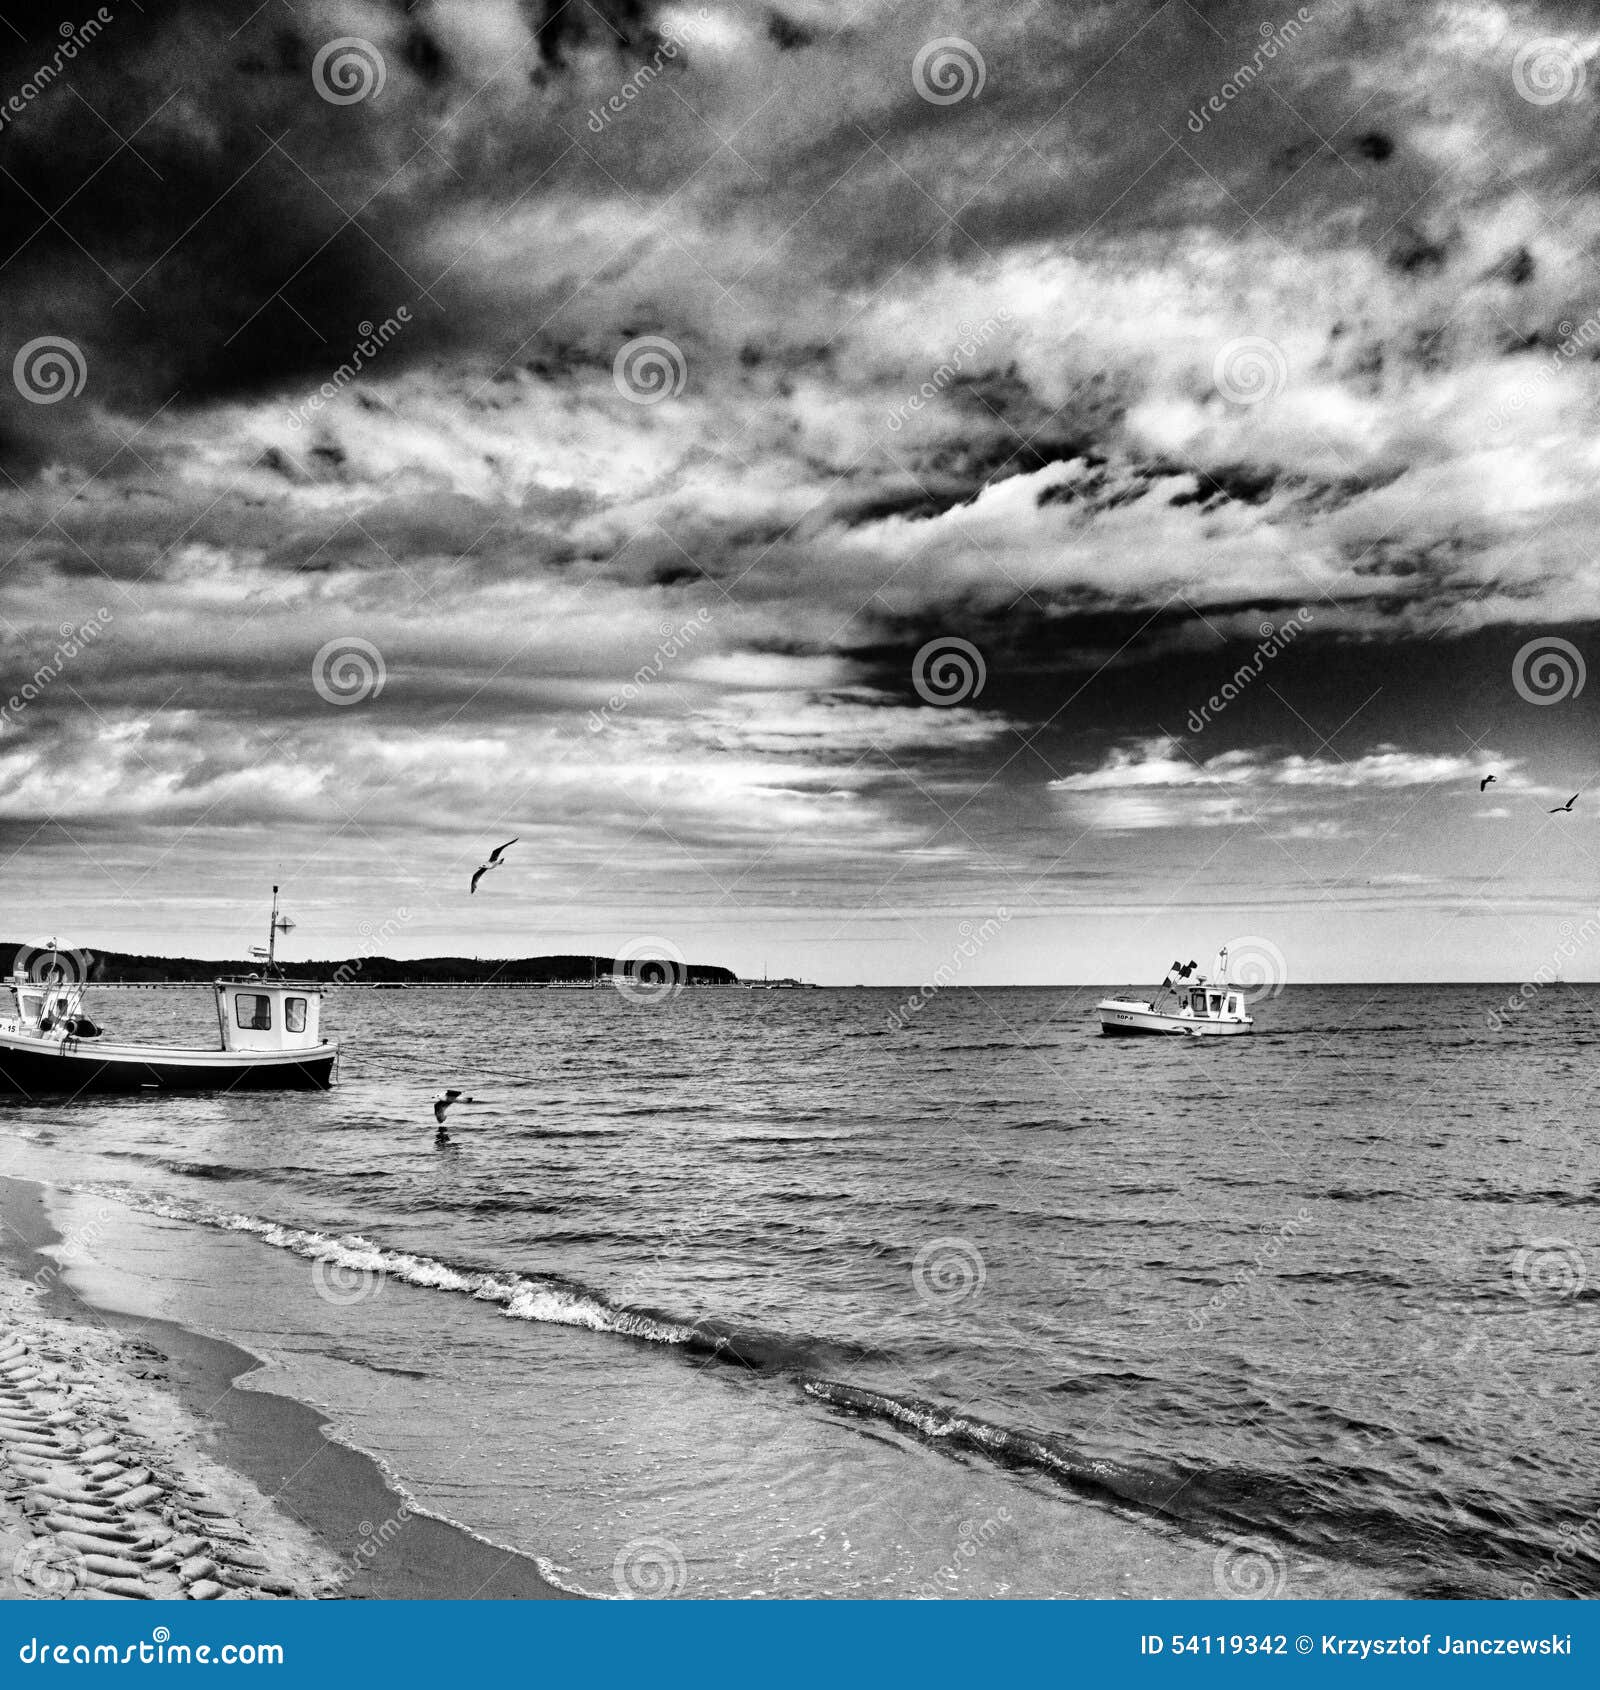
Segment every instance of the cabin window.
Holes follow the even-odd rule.
[[[1192,1007],[1195,1014],[1203,1014],[1205,1009],[1205,993],[1198,991],[1193,994],[1192,1003]]]
[[[271,999],[265,995],[236,993],[236,1016],[239,1027],[248,1030],[265,1031],[271,1029]]]
[[[307,1000],[302,997],[289,996],[285,1001],[285,1025],[288,1032],[297,1034],[305,1032],[307,1013]]]
[[[1227,1014],[1235,1016],[1241,1014],[1240,1001],[1237,994],[1230,994],[1227,1001]]]
[[[1210,997],[1210,1010],[1212,1014],[1220,1014],[1222,1009],[1222,999],[1219,994],[1215,994]]]

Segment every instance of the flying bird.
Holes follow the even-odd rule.
[[[1574,794],[1564,805],[1552,808],[1547,812],[1551,814],[1571,812],[1579,794]]]
[[[470,1097],[464,1097],[460,1089],[450,1088],[438,1095],[432,1103],[436,1122],[442,1125],[450,1108],[459,1100],[469,1103],[475,1101]]]
[[[519,836],[495,848],[486,862],[480,865],[472,876],[470,892],[475,894],[479,882],[484,875],[493,869],[501,866],[502,854],[512,845],[518,842]]]
[[[1481,779],[1480,784],[1480,793],[1486,790],[1487,785],[1495,781],[1496,777],[1492,772]]]

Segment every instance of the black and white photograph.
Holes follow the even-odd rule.
[[[1267,1603],[1540,1604],[1600,1595],[1600,676],[1600,6],[1564,0],[0,0],[0,1600],[564,1603],[605,1637],[603,1601],[708,1602],[1211,1604],[1213,1633],[1283,1633]],[[1502,1608],[1421,1654],[1479,1653],[1484,1624],[1571,1653],[1567,1608]],[[15,1609],[27,1651],[114,1611]]]

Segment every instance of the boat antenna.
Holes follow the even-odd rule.
[[[1228,971],[1227,967],[1228,947],[1224,946],[1219,953],[1219,975],[1222,986],[1226,989],[1228,985]]]
[[[273,888],[273,902],[269,928],[269,942],[265,955],[268,974],[276,974],[280,973],[275,960],[275,946],[278,933],[291,931],[295,925],[291,918],[279,916],[279,887],[275,884]]]

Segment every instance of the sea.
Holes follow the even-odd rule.
[[[323,1024],[345,1044],[331,1092],[0,1102],[0,1171],[51,1182],[69,1271],[96,1300],[233,1339],[264,1363],[246,1383],[316,1403],[334,1436],[377,1457],[411,1505],[535,1558],[551,1580],[594,1596],[934,1598],[1168,1596],[1580,1597],[1600,1588],[1600,1180],[1595,1103],[1600,987],[1559,984],[1508,1005],[1509,987],[1292,986],[1255,1004],[1251,1039],[1101,1039],[1092,1010],[1108,988],[752,991],[337,989]],[[113,1037],[215,1043],[210,991],[96,988],[86,1007]],[[438,1147],[431,1100],[445,1086],[465,1092]]]

